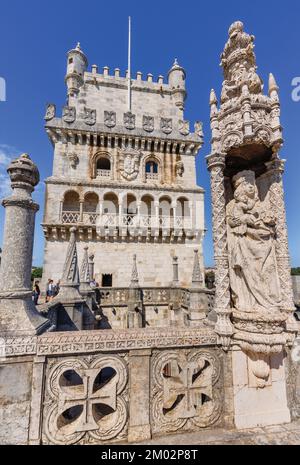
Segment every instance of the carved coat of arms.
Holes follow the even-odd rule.
[[[48,121],[52,120],[55,116],[56,112],[56,108],[55,104],[50,104],[52,103],[48,104],[47,104],[45,117],[43,118],[47,121]]]
[[[115,126],[116,124],[116,113],[113,111],[104,111],[104,123],[106,126],[111,128]]]
[[[91,126],[95,124],[96,122],[96,110],[88,109],[90,108],[85,108],[83,116],[83,119],[86,124]]]
[[[165,134],[169,134],[171,133],[173,129],[172,120],[171,118],[161,118],[161,129]]]
[[[143,129],[148,132],[152,132],[154,129],[154,117],[144,115],[143,118]]]
[[[135,115],[130,112],[128,112],[124,114],[124,124],[125,128],[130,129],[134,129],[135,127]]]
[[[139,170],[141,156],[141,152],[134,150],[125,150],[120,153],[120,171],[123,178],[127,180],[132,180],[136,178],[138,174]]]
[[[190,128],[189,121],[184,120],[180,120],[179,123],[179,132],[183,135],[188,135],[190,131]]]
[[[67,122],[68,123],[72,123],[75,121],[76,117],[76,111],[75,107],[73,107],[65,106],[63,109],[63,116],[62,114],[63,121]]]

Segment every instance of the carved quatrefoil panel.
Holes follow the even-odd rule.
[[[75,358],[62,361],[52,368],[47,379],[46,391],[49,401],[45,403],[45,410],[44,431],[50,443],[59,444],[74,444],[79,442],[94,443],[101,443],[117,437],[124,431],[127,421],[127,406],[125,390],[128,379],[127,369],[123,360],[116,356],[101,356],[89,364],[82,359]]]
[[[152,374],[152,431],[156,433],[176,431],[180,429],[193,430],[211,425],[218,420],[222,409],[221,394],[216,386],[220,377],[221,368],[219,359],[210,352],[202,351],[173,351],[171,352],[159,352],[153,357]]]

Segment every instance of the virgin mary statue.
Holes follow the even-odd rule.
[[[227,220],[231,295],[235,309],[242,312],[253,312],[264,313],[281,309],[281,297],[275,250],[275,219],[265,208],[264,203],[259,200],[257,187],[255,181],[255,175],[253,171],[245,170],[233,177],[234,191],[234,199],[229,202],[226,212]]]

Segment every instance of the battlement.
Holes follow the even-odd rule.
[[[98,69],[99,69],[97,65],[92,65],[92,71],[86,71],[84,75],[84,82],[106,83],[116,83],[116,85],[128,85],[128,70],[125,71],[122,76],[120,68],[114,68],[113,73],[108,66],[103,66],[103,72],[99,74]],[[145,86],[145,89],[153,89],[157,90],[162,91],[172,90],[168,82],[164,82],[164,76],[160,75],[155,78],[153,74],[147,72],[146,79],[143,79],[143,74],[140,70],[135,73],[135,77],[131,76],[131,86]]]

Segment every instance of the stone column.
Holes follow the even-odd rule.
[[[215,281],[216,287],[215,306],[215,310],[218,316],[218,320],[216,324],[215,329],[219,337],[219,342],[225,348],[229,348],[231,337],[233,333],[233,327],[230,318],[231,313],[230,304],[230,293],[229,270],[227,246],[226,208],[224,178],[225,158],[225,154],[217,154],[213,153],[207,157],[208,168],[210,172],[211,180],[212,210],[215,269]]]
[[[0,282],[0,333],[19,335],[34,335],[42,332],[50,325],[49,321],[42,317],[35,308],[32,299],[31,276],[33,244],[35,221],[35,215],[39,207],[32,199],[31,194],[39,181],[39,173],[37,168],[26,153],[10,163],[7,171],[11,180],[11,185],[13,192],[11,196],[1,202],[6,209]]]

